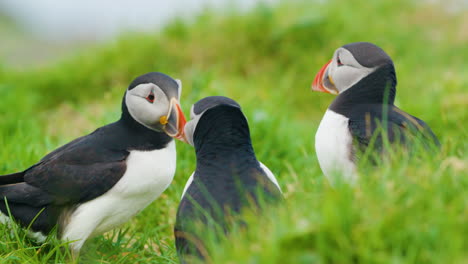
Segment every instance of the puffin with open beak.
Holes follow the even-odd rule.
[[[358,154],[363,152],[371,146],[380,153],[384,152],[385,141],[392,143],[397,143],[409,148],[414,145],[416,140],[429,147],[439,146],[439,141],[430,128],[425,122],[405,112],[394,105],[396,93],[396,75],[393,61],[382,49],[372,43],[364,42],[358,42],[345,45],[336,50],[331,60],[320,69],[315,78],[312,85],[313,90],[337,95],[327,110],[320,124],[315,137],[315,146],[318,159],[321,168],[326,177],[333,181],[334,176],[343,177],[347,180],[353,181],[357,179],[356,165]]]
[[[118,121],[99,128],[90,134],[79,138],[53,151],[29,168],[23,171],[0,177],[0,209],[3,214],[3,222],[10,219],[4,216],[9,215],[22,226],[30,227],[32,231],[47,235],[56,225],[60,238],[71,242],[72,255],[76,256],[87,239],[101,234],[121,225],[142,210],[160,195],[171,184],[176,168],[176,150],[173,138],[183,139],[184,133],[185,118],[180,108],[179,101],[182,88],[181,82],[161,73],[151,72],[137,78],[128,86],[123,99],[121,117]]]

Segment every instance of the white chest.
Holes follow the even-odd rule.
[[[127,168],[125,173],[121,179],[107,192],[101,196],[95,199],[80,205],[72,215],[68,224],[65,229],[64,237],[70,240],[84,239],[101,234],[121,225],[142,210],[160,195],[168,187],[172,180],[176,169],[176,155],[175,144],[172,140],[165,149],[150,151],[132,151],[127,159]]]
[[[342,176],[347,180],[353,180],[357,177],[355,165],[351,160],[352,138],[348,128],[348,118],[342,115],[336,113],[328,109],[321,121],[315,137],[315,145],[317,157],[321,168],[326,177],[332,182],[336,176]]]
[[[172,181],[176,167],[176,153],[174,141],[171,141],[166,148],[158,150],[148,151],[131,151],[131,152],[127,159],[127,168],[125,174],[120,180],[109,192],[110,194],[119,196],[124,198],[139,197],[143,196],[147,193],[158,196],[165,190]]]

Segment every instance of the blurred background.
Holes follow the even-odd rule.
[[[2,37],[0,52],[1,57],[4,62],[13,67],[41,65],[77,49],[112,40],[125,32],[151,32],[159,29],[169,22],[179,17],[187,21],[191,21],[203,10],[210,9],[217,13],[233,8],[240,11],[246,11],[261,3],[269,5],[279,1],[275,0],[190,0],[170,1],[126,0],[117,2],[110,0],[95,1],[91,0],[77,1],[43,0],[31,1],[0,0],[0,33]]]
[[[0,0],[0,32],[2,39],[0,46],[0,57],[3,62],[13,67],[41,65],[79,48],[114,39],[124,32],[149,32],[157,30],[169,22],[177,18],[182,18],[186,21],[192,20],[203,10],[210,9],[215,13],[235,9],[239,11],[249,11],[260,3],[270,5],[278,4],[279,0],[191,0],[169,1],[126,0],[117,2],[110,0],[92,1],[94,0],[72,1],[48,0],[26,1]],[[464,11],[468,6],[468,0],[459,0],[455,1],[445,1],[442,5],[444,10],[456,14]],[[433,0],[422,1],[427,4],[438,2]],[[326,0],[319,0],[318,2],[326,2]]]
[[[407,105],[419,112],[428,112],[429,116],[446,118],[442,109],[464,106],[465,94],[455,93],[456,88],[466,84],[468,48],[468,0],[358,1],[354,4],[338,0],[291,1],[269,0],[233,0],[130,1],[94,0],[74,1],[46,0],[29,1],[0,0],[0,93],[27,89],[31,102],[23,107],[25,111],[40,100],[40,109],[52,109],[58,105],[80,106],[100,92],[109,96],[112,91],[117,96],[131,79],[148,71],[162,71],[184,80],[187,96],[194,99],[214,93],[237,97],[240,93],[247,104],[258,98],[268,101],[283,100],[286,106],[299,104],[302,108],[286,108],[297,118],[320,117],[330,98],[308,92],[312,79],[317,71],[338,46],[355,41],[370,41],[382,47],[395,61],[400,87],[397,101],[403,108]],[[412,105],[415,90],[424,95],[424,104]],[[283,96],[282,89],[296,92]],[[455,116],[466,119],[464,111]],[[244,90],[238,86],[257,87]],[[267,112],[269,105],[260,108]],[[430,105],[439,107],[423,108]],[[258,112],[256,116],[266,115]]]

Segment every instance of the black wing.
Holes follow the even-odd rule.
[[[4,202],[0,202],[0,210],[6,214],[10,212],[15,219],[25,226],[29,225],[34,218],[35,220],[32,226],[33,230],[48,233],[55,225],[60,212],[61,208],[71,206],[88,201],[106,192],[115,185],[123,175],[126,169],[125,160],[129,153],[125,150],[114,147],[110,138],[112,134],[109,128],[104,127],[88,135],[77,139],[57,149],[44,157],[41,161],[24,171],[0,177],[0,199],[7,199],[9,210]]]
[[[372,143],[374,148],[379,151],[383,151],[384,143],[387,138],[390,143],[398,143],[410,147],[417,139],[427,147],[440,145],[439,141],[428,125],[423,121],[405,112],[394,106],[370,105],[362,105],[354,109],[349,118],[349,128],[352,135],[360,150],[363,151]]]
[[[80,203],[93,199],[106,192],[116,184],[123,175],[126,169],[126,165],[125,161],[129,153],[127,150],[119,149],[115,149],[106,138],[106,134],[103,130],[98,130],[89,135],[78,139],[66,145],[47,155],[37,164],[28,169],[24,173],[25,182],[46,192],[53,196],[55,204]]]
[[[0,197],[10,199],[14,189],[20,187],[22,183],[29,185],[34,188],[35,193],[40,192],[44,193],[44,196],[52,197],[51,203],[62,205],[62,204],[81,203],[92,199],[104,193],[114,186],[123,175],[126,169],[126,165],[125,161],[129,153],[126,149],[113,148],[113,146],[107,138],[108,134],[101,128],[89,135],[77,139],[59,148],[47,155],[39,162],[23,172],[0,176]],[[26,195],[23,200],[24,204],[29,204],[32,200]],[[19,188],[18,193],[23,193]]]

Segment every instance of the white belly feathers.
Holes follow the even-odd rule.
[[[348,118],[344,116],[327,109],[325,114],[321,121],[315,137],[315,145],[317,157],[321,168],[326,177],[333,183],[335,178],[336,177],[342,177],[348,181],[353,181],[357,178],[357,174],[355,166],[351,159],[350,153],[352,146],[352,137],[348,128]]]
[[[127,168],[125,173],[119,181],[108,192],[97,198],[80,205],[72,214],[63,232],[63,238],[70,240],[80,240],[73,244],[74,247],[81,247],[81,245],[87,238],[101,234],[121,225],[142,210],[160,195],[168,187],[172,180],[176,169],[176,157],[175,142],[171,141],[166,148],[150,151],[131,151],[127,159]]]

